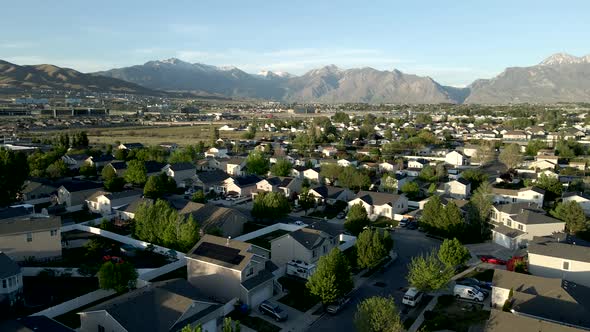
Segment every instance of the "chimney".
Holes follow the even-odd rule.
[[[229,246],[230,244],[231,236],[228,236],[226,243],[226,246]]]

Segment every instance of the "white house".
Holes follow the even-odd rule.
[[[351,191],[349,189],[338,187],[324,185],[320,185],[313,188],[309,190],[309,194],[315,197],[316,201],[321,204],[325,203],[333,205],[338,201],[347,202],[354,198],[355,194]]]
[[[246,164],[246,160],[245,158],[233,157],[235,158],[231,158],[225,162],[226,166],[225,170],[227,174],[234,176],[240,176],[244,175],[244,169]]]
[[[537,206],[527,203],[518,203],[514,204],[504,204],[492,207],[491,213],[492,235],[492,240],[496,243],[509,249],[515,250],[521,247],[526,247],[534,237],[547,236],[564,231],[565,225],[563,221],[547,216],[544,211]]]
[[[298,260],[310,264],[315,264],[321,256],[327,255],[331,250],[339,245],[339,232],[329,232],[325,230],[306,227],[271,240],[271,259],[273,263],[280,267],[292,260]]]
[[[462,178],[457,179],[449,181],[445,183],[441,184],[437,190],[438,193],[445,194],[451,197],[456,198],[463,199],[467,198],[470,194],[471,190],[471,186],[470,182]]]
[[[493,200],[495,204],[519,203],[524,202],[528,203],[532,203],[539,206],[542,206],[544,198],[545,192],[544,190],[536,187],[526,187],[519,189],[514,189],[492,188]]]
[[[90,211],[104,215],[110,215],[114,209],[117,209],[129,204],[141,197],[143,193],[141,190],[131,190],[112,193],[100,190],[86,199],[86,203]]]
[[[582,193],[568,192],[563,194],[562,199],[563,197],[563,202],[576,201],[582,208],[587,216],[590,216],[590,196],[587,195]]]
[[[549,278],[562,278],[585,286],[590,287],[590,247],[578,245],[574,245],[575,240],[568,239],[564,236],[555,235],[557,236],[535,237],[529,244],[527,249],[528,253],[528,260],[529,272],[534,275]]]
[[[168,164],[162,168],[162,172],[166,173],[166,174],[174,179],[178,187],[184,188],[188,185],[192,184],[196,175],[196,166],[192,163],[186,162],[181,163]]]
[[[309,168],[303,171],[303,177],[309,180],[310,182],[315,183],[319,183],[321,179],[320,173],[319,170],[311,168]]]
[[[337,162],[338,165],[342,167],[347,167],[351,166],[356,167],[358,163],[356,160],[340,159]]]
[[[20,298],[23,290],[23,285],[22,274],[20,266],[4,253],[0,251],[0,305],[7,304],[10,306],[14,305]]]
[[[224,158],[228,158],[228,154],[227,156],[228,151],[227,148],[223,148],[211,147],[205,153],[205,157]]]
[[[469,164],[470,162],[470,158],[464,154],[460,152],[456,151],[451,151],[445,155],[445,163],[452,165],[453,167],[470,165]]]
[[[396,214],[401,214],[406,212],[408,208],[408,200],[404,194],[400,195],[387,193],[364,191],[359,191],[354,199],[348,202],[348,206],[349,210],[353,205],[361,203],[365,209],[370,219],[374,220],[381,216],[393,219]]]
[[[408,161],[408,168],[421,169],[430,163],[426,160],[422,159],[412,159]]]

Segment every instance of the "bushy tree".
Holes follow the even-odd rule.
[[[175,180],[171,177],[164,173],[159,173],[161,174],[150,176],[148,179],[144,187],[144,196],[151,198],[161,198],[164,194],[169,193],[173,193],[176,189],[176,184]]]
[[[418,197],[420,190],[420,189],[417,183],[413,182],[406,182],[401,188],[401,192],[407,195],[408,197],[412,199]]]
[[[101,172],[101,175],[104,181],[107,181],[117,177],[117,174],[113,167],[109,166],[111,165],[107,165],[105,166],[104,166]]]
[[[299,195],[298,202],[299,206],[303,209],[306,215],[307,215],[307,211],[315,206],[316,200],[315,202],[315,197],[309,192],[309,188],[305,187],[304,187]]]
[[[472,158],[473,161],[481,165],[485,165],[491,162],[495,159],[495,149],[494,142],[490,141],[482,141],[478,147],[475,154]]]
[[[455,267],[463,264],[471,258],[471,255],[468,249],[464,246],[461,243],[457,238],[451,239],[445,239],[441,245],[438,252],[438,257],[441,262],[450,267]]]
[[[410,285],[422,291],[435,291],[443,288],[448,284],[455,270],[447,266],[438,259],[435,252],[428,253],[430,254],[413,257],[408,267],[408,272],[407,279]]]
[[[251,211],[252,216],[256,218],[261,219],[268,218],[272,220],[277,219],[283,217],[288,214],[291,210],[290,204],[285,196],[282,192],[260,192],[256,197],[253,203],[253,207]]]
[[[65,176],[68,172],[69,169],[63,160],[59,159],[47,167],[46,172],[46,173],[50,178],[54,179],[59,178]]]
[[[16,201],[18,196],[21,192],[29,173],[29,165],[27,161],[27,157],[21,152],[16,153],[7,149],[1,148],[0,153],[0,206],[6,206]]]
[[[464,225],[463,218],[460,210],[454,202],[450,202],[445,206],[442,205],[439,197],[435,195],[431,197],[427,203],[425,204],[421,218],[421,224],[430,232],[444,236],[456,236],[462,232]]]
[[[528,142],[526,147],[525,154],[529,156],[536,156],[539,150],[547,148],[547,145],[544,141],[536,139],[533,139]]]
[[[88,163],[83,163],[85,164],[81,166],[79,170],[80,174],[86,177],[89,177],[94,176],[97,174],[97,170],[95,166]]]
[[[98,273],[99,283],[101,289],[109,289],[114,290],[119,293],[135,288],[135,284],[138,274],[133,265],[127,262],[119,263],[114,263],[110,261],[106,261],[101,267]]]
[[[253,150],[246,159],[246,165],[247,171],[251,174],[261,175],[265,175],[268,173],[270,165],[268,158],[264,154],[257,150]]]
[[[562,195],[563,190],[563,186],[557,177],[552,176],[548,176],[544,174],[541,174],[537,181],[535,185],[539,188],[545,190],[545,199],[549,201],[555,200]]]
[[[359,234],[356,242],[358,266],[362,268],[371,268],[377,265],[381,260],[387,256],[389,252],[388,247],[392,246],[391,238],[388,231],[382,232],[378,230],[366,229]],[[387,235],[382,235],[381,233],[385,233]],[[389,240],[385,239],[389,236]]]
[[[338,179],[341,172],[341,167],[336,164],[332,164],[328,163],[329,164],[323,164],[321,165],[320,174],[323,178],[327,178],[332,185],[337,179]]]
[[[487,182],[488,182],[489,175],[479,169],[469,169],[467,170],[466,170],[461,173],[461,177],[470,182],[472,190],[474,190],[479,187],[482,183]]]
[[[397,192],[398,188],[398,181],[395,176],[387,173],[382,176],[381,181],[381,187],[384,191],[389,192]]]
[[[125,173],[125,179],[128,183],[132,183],[138,185],[142,185],[146,183],[147,179],[147,170],[144,162],[137,160],[133,160],[128,163],[127,171]]]
[[[202,190],[197,190],[193,195],[191,199],[194,202],[199,203],[203,203],[203,204],[207,202],[206,196]]]
[[[309,279],[306,285],[311,294],[318,296],[324,304],[331,303],[342,297],[351,291],[354,285],[351,274],[349,262],[346,257],[338,248],[334,248],[329,254],[321,257],[318,262],[316,270]]]
[[[352,234],[356,236],[363,230],[363,228],[367,227],[370,223],[366,210],[362,203],[358,203],[351,206],[348,212],[346,220],[344,224],[344,228]]]
[[[357,310],[354,317],[354,323],[358,332],[399,332],[404,331],[404,327],[401,321],[399,313],[396,307],[394,299],[377,296],[365,299],[357,306]]]
[[[574,234],[587,232],[590,228],[590,224],[586,218],[584,211],[578,202],[574,201],[568,201],[566,202],[562,202],[558,204],[554,211],[551,211],[552,215],[566,223],[566,227],[569,232]]]
[[[275,176],[285,177],[290,176],[292,165],[288,160],[284,159],[278,159],[276,162],[270,169],[271,174]]]
[[[339,184],[344,187],[353,190],[367,189],[371,183],[369,176],[363,172],[356,169],[355,167],[350,166],[348,167],[340,167],[340,172],[338,176]]]
[[[508,169],[513,169],[523,162],[523,157],[520,151],[519,145],[514,143],[515,144],[510,144],[504,147],[499,154],[499,158],[500,162],[504,164]]]

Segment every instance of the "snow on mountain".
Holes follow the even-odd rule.
[[[549,66],[553,65],[574,64],[586,63],[590,63],[590,55],[582,57],[578,57],[565,53],[557,53],[552,55],[544,60],[539,65]]]

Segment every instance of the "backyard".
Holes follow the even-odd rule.
[[[278,299],[278,301],[288,306],[303,312],[305,312],[310,309],[319,302],[319,298],[311,294],[306,286],[306,280],[293,277],[281,277],[278,281],[283,285],[284,289],[288,290],[288,294]]]
[[[246,242],[256,245],[262,248],[270,250],[271,246],[270,241],[289,233],[289,231],[283,230],[278,230],[271,232],[247,241]]]
[[[457,300],[451,295],[443,295],[438,298],[438,303],[432,311],[426,311],[424,314],[425,321],[421,328],[428,331],[450,330],[460,332],[477,331],[479,327],[483,331],[483,326],[489,317],[490,312],[483,310],[483,305],[479,304],[475,304]]]

